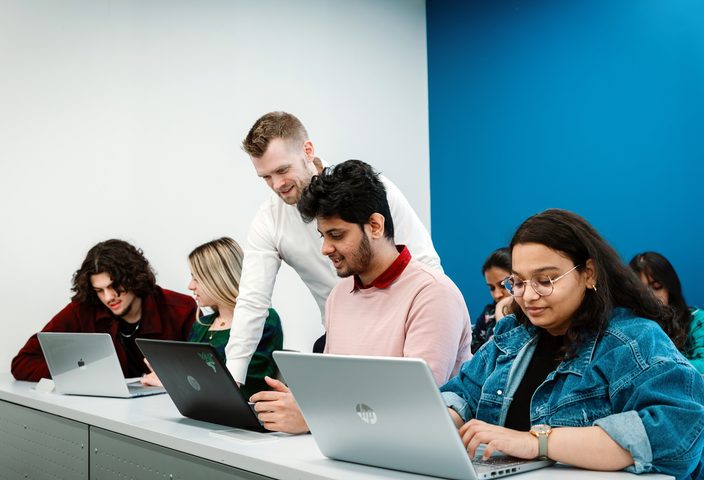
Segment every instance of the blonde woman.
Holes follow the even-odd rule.
[[[188,341],[210,343],[216,350],[221,359],[225,360],[225,347],[229,339],[234,310],[237,299],[242,266],[243,252],[238,243],[229,237],[224,237],[204,244],[194,249],[189,255],[188,259],[192,278],[188,285],[200,307],[209,307],[213,313],[197,318],[188,337]],[[269,388],[264,380],[265,376],[274,376],[276,370],[272,355],[273,351],[282,349],[283,334],[279,317],[274,309],[269,308],[268,314],[260,341],[250,363],[245,383],[241,388],[246,397]],[[153,385],[160,385],[159,379],[152,373],[142,378],[142,383]]]

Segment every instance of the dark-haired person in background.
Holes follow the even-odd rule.
[[[513,314],[505,317],[496,325],[494,337],[440,390],[470,455],[474,458],[478,445],[485,444],[484,459],[496,451],[526,459],[542,457],[583,468],[606,471],[627,470],[635,473],[658,472],[684,479],[704,479],[704,380],[674,346],[661,327],[671,321],[672,311],[656,299],[590,224],[573,212],[551,209],[530,217],[518,228],[511,242],[512,274],[505,282],[514,299]]]
[[[315,176],[300,198],[297,207],[303,219],[309,222],[317,219],[317,228],[323,238],[322,252],[343,280],[334,287],[327,300],[325,311],[327,338],[325,353],[344,355],[364,355],[420,358],[426,361],[439,386],[458,371],[461,364],[470,357],[471,334],[467,309],[461,292],[446,275],[415,260],[406,246],[396,244],[394,238],[394,223],[387,200],[384,184],[372,167],[358,160],[348,160]],[[251,397],[260,421],[267,429],[292,433],[306,432],[308,428],[290,392],[279,380],[266,379],[274,391],[261,392]]]
[[[157,285],[154,273],[141,250],[122,240],[111,239],[100,243],[91,248],[81,266],[73,276],[72,301],[45,326],[43,332],[109,333],[112,338],[125,377],[137,377],[149,372],[142,355],[135,342],[135,338],[185,340],[196,317],[197,306],[194,300],[188,296],[163,289]],[[36,381],[50,376],[36,333],[27,342],[12,361],[11,372],[17,380]]]
[[[504,299],[511,297],[502,282],[510,275],[511,265],[511,257],[508,248],[504,247],[496,250],[489,255],[482,267],[482,272],[491,295],[493,299],[493,303],[487,304],[478,318],[473,329],[471,350],[473,354],[485,343],[493,336],[494,329],[497,320],[496,316],[497,303]],[[500,311],[499,319],[503,317]]]
[[[663,327],[679,350],[693,365],[700,373],[704,374],[704,311],[699,308],[688,306],[683,294],[680,280],[673,266],[663,255],[655,252],[644,252],[633,257],[629,263],[630,267],[639,275],[642,282],[649,287],[656,297],[664,304],[672,307],[675,313],[671,323]]]

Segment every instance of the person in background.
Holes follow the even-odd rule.
[[[506,284],[517,306],[496,325],[494,336],[440,391],[470,456],[474,457],[480,444],[485,444],[484,459],[496,451],[524,459],[545,458],[587,469],[607,471],[626,470],[635,473],[658,472],[684,479],[704,479],[704,380],[674,346],[660,325],[672,322],[672,311],[658,301],[630,268],[623,264],[615,250],[582,218],[568,211],[551,209],[530,217],[518,228],[511,241],[512,273]]]
[[[169,340],[185,340],[194,321],[197,309],[196,303],[186,295],[163,289],[157,285],[154,273],[142,251],[124,240],[111,239],[94,245],[88,252],[80,268],[73,275],[72,290],[74,294],[70,303],[50,320],[42,331],[49,332],[106,333],[111,335],[119,361],[126,378],[137,377],[148,372],[143,355],[134,341],[139,338]],[[50,375],[36,333],[27,342],[12,361],[11,372],[17,380],[37,381]]]
[[[243,382],[250,359],[259,340],[271,299],[278,272],[282,261],[293,268],[311,293],[319,308],[323,320],[326,299],[338,280],[330,262],[320,255],[321,239],[314,225],[305,223],[295,207],[303,190],[310,182],[312,177],[322,171],[323,163],[315,154],[315,148],[300,120],[290,113],[277,111],[265,114],[254,123],[242,143],[242,148],[249,156],[256,173],[274,193],[258,209],[249,231],[238,300],[230,340],[226,348],[227,367],[236,381]],[[396,237],[399,243],[405,243],[415,259],[442,272],[440,261],[428,232],[403,194],[391,181],[382,176],[389,204],[396,226]],[[322,351],[325,343],[324,335],[314,343],[313,351]]]
[[[492,337],[495,325],[497,320],[496,315],[497,303],[504,299],[508,299],[510,296],[503,283],[506,278],[510,275],[511,263],[510,253],[508,248],[504,247],[496,250],[489,255],[482,267],[482,273],[485,279],[491,295],[493,299],[492,303],[486,305],[477,320],[473,329],[471,350],[473,354],[485,343]],[[500,311],[499,318],[504,316]]]
[[[674,310],[675,314],[670,324],[665,326],[666,331],[676,346],[700,373],[704,374],[704,311],[697,307],[688,307],[687,303],[682,292],[681,282],[673,266],[663,255],[655,252],[644,252],[634,256],[629,263],[630,267],[638,274],[642,282],[650,288],[653,293],[663,304],[668,305]]]
[[[468,312],[461,292],[446,275],[414,259],[408,248],[394,241],[394,221],[389,209],[385,187],[378,173],[367,164],[358,160],[349,160],[326,170],[313,178],[298,202],[298,210],[305,221],[317,220],[317,228],[323,238],[322,252],[343,280],[334,287],[327,300],[325,313],[327,336],[325,353],[344,355],[362,355],[421,358],[427,363],[438,386],[448,380],[470,356],[471,332]],[[289,389],[279,380],[266,379],[273,391],[261,392],[251,397],[260,422],[269,430],[297,433],[307,432],[308,427]]]
[[[210,343],[224,362],[225,360],[225,347],[229,339],[234,310],[237,300],[243,257],[243,251],[236,241],[228,237],[224,237],[206,243],[194,249],[187,257],[192,278],[187,287],[192,291],[199,306],[212,308],[213,313],[197,318],[188,337],[188,341]],[[247,398],[258,391],[269,389],[263,377],[274,376],[277,370],[271,353],[283,349],[283,334],[279,316],[273,308],[269,308],[262,335],[248,368],[245,384],[240,386],[243,393]],[[157,376],[153,372],[142,378],[142,383],[148,385],[162,385]]]

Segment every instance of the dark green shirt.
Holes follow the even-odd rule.
[[[269,313],[264,326],[262,337],[250,362],[245,383],[241,388],[242,392],[248,398],[256,392],[269,389],[264,379],[265,376],[275,377],[276,367],[272,355],[273,351],[283,349],[283,333],[279,317],[275,309],[269,308]],[[191,342],[199,342],[212,344],[219,356],[225,363],[225,350],[230,334],[230,329],[220,330],[208,330],[217,316],[215,313],[202,317],[194,323],[188,339]]]

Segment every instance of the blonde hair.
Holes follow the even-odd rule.
[[[212,298],[217,304],[234,308],[239,292],[239,286],[244,254],[242,249],[236,241],[228,237],[223,237],[198,246],[188,256],[189,266],[193,277],[200,285],[208,296]]]

